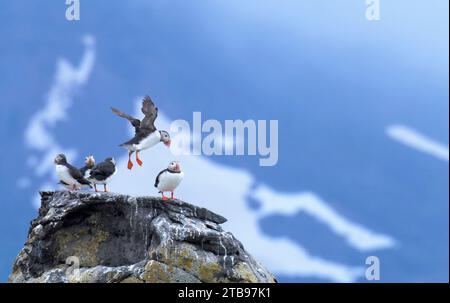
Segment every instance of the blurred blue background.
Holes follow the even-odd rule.
[[[367,6],[364,0],[327,1],[175,0],[81,1],[81,20],[69,22],[65,19],[66,1],[3,0],[0,5],[0,137],[3,147],[0,152],[1,173],[0,228],[0,281],[6,281],[13,261],[25,241],[30,220],[36,216],[36,194],[38,190],[55,184],[53,173],[40,165],[61,148],[74,150],[73,162],[81,164],[84,153],[94,153],[99,160],[112,153],[117,158],[125,154],[116,146],[127,138],[128,129],[109,112],[110,105],[133,113],[136,98],[149,93],[168,119],[191,119],[193,111],[201,111],[205,119],[279,119],[279,161],[275,167],[260,167],[256,157],[216,157],[209,159],[222,167],[250,174],[257,186],[263,185],[279,195],[278,205],[305,192],[313,193],[347,221],[383,237],[385,243],[364,248],[357,244],[350,244],[332,227],[335,221],[324,222],[304,211],[273,211],[257,217],[258,237],[267,241],[282,239],[320,261],[319,265],[350,269],[364,267],[366,256],[377,255],[381,262],[381,282],[443,282],[449,280],[449,176],[448,153],[449,121],[448,0],[381,0],[380,21],[368,21],[365,15]],[[277,262],[284,256],[273,245],[273,252],[266,250],[261,258],[282,282],[366,281],[362,273],[347,280],[338,273],[329,275],[313,266],[311,270],[288,270]],[[62,96],[71,100],[60,114],[46,115],[42,111]],[[53,138],[48,142],[32,132],[33,121],[44,121]],[[247,197],[244,206],[249,215],[265,205],[262,197]],[[233,213],[229,224],[240,221],[240,213]],[[298,265],[309,267],[309,259]],[[70,70],[80,71],[70,77]],[[259,251],[251,251],[258,259]]]

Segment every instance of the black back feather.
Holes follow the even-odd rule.
[[[111,162],[109,161],[105,161],[96,165],[91,169],[90,174],[90,178],[92,178],[96,180],[102,181],[106,179],[115,173],[116,169],[115,165]]]

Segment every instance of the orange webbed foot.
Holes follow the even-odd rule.
[[[131,160],[129,160],[128,163],[127,167],[130,171],[133,167],[133,164]]]

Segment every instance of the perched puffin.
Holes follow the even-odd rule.
[[[168,147],[170,147],[171,140],[168,131],[157,130],[154,124],[157,117],[158,111],[150,97],[146,96],[143,100],[141,110],[145,116],[142,121],[122,112],[115,108],[111,108],[114,113],[123,118],[129,120],[135,129],[135,136],[130,140],[120,145],[129,151],[128,169],[132,169],[133,165],[131,159],[131,155],[136,151],[136,162],[142,167],[142,162],[139,156],[139,152],[152,147],[161,141]]]
[[[104,187],[104,191],[107,192],[107,183],[109,182],[116,172],[116,165],[115,161],[112,157],[108,157],[102,162],[96,165],[90,170],[90,174],[88,178],[88,180],[94,184],[94,188],[97,193],[97,187],[98,184],[102,184]]]
[[[171,199],[174,199],[174,191],[183,179],[184,174],[181,170],[179,162],[173,161],[169,163],[168,168],[163,170],[157,175],[154,186],[157,188],[162,195],[162,200],[167,200],[168,198],[164,196],[164,192],[171,192]]]
[[[85,159],[85,166],[81,168],[80,167],[80,171],[86,180],[88,178],[90,174],[90,170],[95,166],[95,160],[93,156],[91,155],[92,156],[87,156]]]
[[[80,171],[76,168],[68,163],[65,154],[58,154],[55,159],[54,162],[56,166],[56,173],[59,178],[61,183],[67,187],[72,190],[76,190],[80,189],[84,186],[92,187],[89,181],[85,179]]]
[[[79,170],[85,179],[88,179],[91,168],[94,167],[95,163],[95,160],[93,156],[91,155],[92,156],[87,156],[85,159],[85,166],[84,166],[81,168]],[[63,181],[58,182],[67,188],[67,189],[71,189],[71,186]]]

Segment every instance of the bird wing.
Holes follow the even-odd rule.
[[[141,124],[140,128],[152,132],[156,130],[154,123],[157,117],[158,112],[158,108],[155,106],[153,102],[149,96],[145,96],[142,103],[142,107],[141,109],[145,116],[141,123]]]
[[[90,182],[84,178],[84,177],[78,169],[73,166],[69,164],[67,166],[70,174],[77,182],[81,184],[90,185]]]
[[[168,170],[166,169],[165,169],[160,172],[159,173],[156,178],[155,181],[154,187],[157,187],[159,183],[159,179],[162,174]]]
[[[107,178],[113,174],[115,170],[115,165],[109,162],[101,162],[93,167],[90,172],[90,176],[98,180],[103,180]]]
[[[120,117],[124,118],[130,121],[130,122],[133,126],[134,127],[136,132],[138,131],[141,125],[141,121],[115,108],[111,107],[111,109],[114,113]]]

